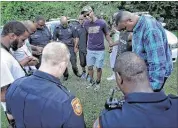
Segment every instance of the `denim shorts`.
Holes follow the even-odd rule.
[[[87,66],[96,66],[98,68],[102,68],[104,64],[104,50],[102,51],[95,51],[87,50],[87,57],[86,55],[87,61]]]

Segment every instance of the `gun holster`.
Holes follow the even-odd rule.
[[[115,90],[114,88],[112,92],[112,93],[110,97],[110,98],[107,99],[105,103],[105,109],[110,110],[117,109],[121,109],[125,101],[126,100],[118,100],[117,98],[113,98]]]
[[[113,98],[112,100],[108,99],[107,100],[105,104],[105,108],[108,110],[118,109],[119,107],[119,109],[122,108],[123,105],[125,101],[123,100],[119,101],[121,100],[117,100],[117,98]]]

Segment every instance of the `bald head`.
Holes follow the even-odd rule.
[[[120,55],[116,60],[115,65],[115,72],[118,72],[120,76],[125,78],[129,80],[133,80],[141,78],[146,78],[147,68],[145,63],[144,60],[143,60],[138,56],[134,53],[132,52],[126,52],[122,54],[121,53],[121,57]]]
[[[42,61],[41,65],[45,64],[46,65],[53,66],[57,66],[59,63],[64,62],[68,63],[70,57],[70,53],[69,53],[68,49],[65,44],[58,42],[53,42],[48,44],[47,44],[43,50],[42,57]]]
[[[34,23],[32,21],[28,20],[22,22],[27,29],[30,34],[34,33],[36,31],[36,27]]]
[[[67,24],[68,23],[67,18],[66,16],[61,16],[60,21],[62,25]]]
[[[116,73],[116,80],[117,84],[124,94],[126,94],[134,92],[152,92],[151,86],[150,86],[148,77],[147,68],[146,64],[145,64],[144,60],[143,60],[138,56],[135,53],[131,52],[126,52],[122,54],[116,59],[114,70]]]

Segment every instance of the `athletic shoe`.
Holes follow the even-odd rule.
[[[114,80],[115,80],[115,75],[114,74],[106,79],[109,81]]]
[[[94,89],[94,91],[99,91],[100,87],[100,82],[98,85],[97,83]]]
[[[87,89],[95,85],[95,81],[90,81],[89,85],[86,87]]]
[[[86,79],[87,75],[84,71],[81,76],[82,79]]]
[[[63,81],[67,81],[68,79],[68,77],[63,77]]]

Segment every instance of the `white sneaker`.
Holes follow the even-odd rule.
[[[96,84],[96,87],[95,85],[94,91],[98,91],[100,88],[100,84]]]
[[[109,81],[114,80],[115,80],[115,75],[114,74],[106,79]]]
[[[95,82],[93,80],[92,83],[91,81],[87,87],[86,86],[87,89],[90,88],[95,85]]]

